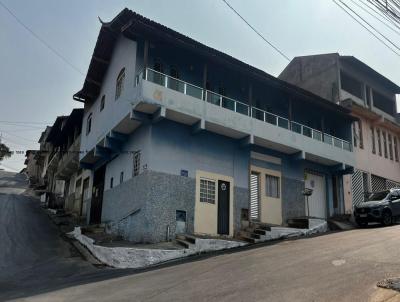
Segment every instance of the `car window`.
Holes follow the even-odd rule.
[[[376,192],[372,193],[368,196],[367,201],[372,201],[381,200],[386,199],[384,198],[388,195],[389,191],[383,191],[381,192]]]

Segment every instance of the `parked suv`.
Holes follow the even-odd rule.
[[[379,222],[386,226],[391,224],[394,217],[400,216],[400,189],[394,189],[371,193],[366,200],[366,201],[356,206],[354,210],[354,216],[357,224],[362,227],[367,225],[369,221],[370,222]]]

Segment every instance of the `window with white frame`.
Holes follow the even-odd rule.
[[[133,176],[135,176],[139,175],[140,171],[140,158],[141,154],[140,151],[138,151],[134,153],[133,162]]]
[[[208,179],[201,178],[200,181],[200,202],[204,202],[208,203],[215,204],[216,194],[216,181]]]
[[[266,196],[274,198],[279,198],[280,196],[280,179],[279,177],[266,174],[266,179],[265,177],[266,183]]]
[[[122,68],[117,78],[116,84],[115,99],[116,100],[120,97],[124,88],[125,74],[125,68]]]

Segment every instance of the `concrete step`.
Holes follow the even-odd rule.
[[[186,241],[192,244],[195,244],[196,242],[196,237],[192,235],[188,234],[179,234],[175,237],[178,239]]]
[[[259,242],[259,240],[254,238],[243,235],[239,235],[238,238],[240,240],[245,241],[250,243],[254,243]]]
[[[189,242],[185,240],[176,238],[175,240],[177,243],[185,248],[190,248],[192,244]]]

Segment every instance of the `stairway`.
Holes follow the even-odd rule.
[[[240,239],[250,243],[255,243],[265,241],[271,239],[272,239],[271,232],[271,225],[263,223],[253,222],[251,222],[249,226],[245,228],[241,231],[239,233],[238,239]]]
[[[193,236],[188,234],[177,234],[176,237],[175,241],[180,245],[185,248],[189,248],[193,247],[196,243],[196,237]]]

